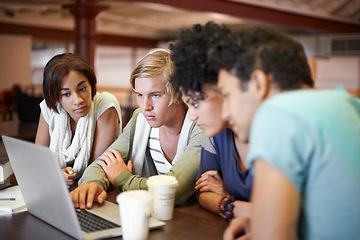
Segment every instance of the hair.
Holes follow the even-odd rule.
[[[264,71],[264,73],[271,77],[273,82],[278,86],[280,90],[286,90],[299,89],[303,83],[313,87],[314,83],[306,56],[300,43],[288,35],[279,32],[273,29],[264,27],[247,28],[231,34],[231,37],[219,42],[216,48],[213,48],[209,55],[210,61],[217,65],[217,69],[223,68],[240,79],[240,87],[245,90],[250,79],[252,72],[258,69]]]
[[[75,71],[82,74],[86,77],[89,82],[91,86],[92,94],[92,100],[95,95],[97,90],[96,87],[97,80],[94,72],[88,63],[78,55],[71,53],[64,53],[55,56],[49,60],[45,67],[43,77],[43,92],[46,103],[48,107],[58,113],[56,105],[60,99],[60,86],[62,81],[71,71]]]
[[[135,89],[135,82],[136,78],[150,78],[159,77],[164,82],[166,87],[166,91],[171,95],[171,100],[170,104],[177,103],[181,101],[180,94],[174,87],[170,80],[171,76],[174,71],[174,65],[172,61],[170,55],[170,51],[167,49],[161,48],[157,48],[152,50],[139,61],[132,72],[130,78],[130,83],[132,88]]]
[[[207,83],[216,84],[218,77],[218,71],[212,63],[208,61],[207,57],[209,50],[213,47],[220,41],[228,37],[230,33],[230,31],[225,25],[221,26],[209,21],[207,24],[203,25],[197,24],[190,28],[181,31],[178,40],[169,46],[172,52],[172,59],[175,65],[175,70],[171,80],[178,92],[181,89],[186,95],[190,91],[194,92],[198,97],[203,98],[202,85]]]

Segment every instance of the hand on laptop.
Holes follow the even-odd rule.
[[[66,183],[68,188],[70,188],[70,187],[73,183],[73,179],[75,178],[76,174],[73,170],[72,167],[65,167],[67,168],[63,168],[62,171]]]
[[[74,205],[75,208],[85,209],[86,208],[91,208],[93,204],[94,201],[101,203],[107,198],[107,194],[106,192],[101,186],[94,182],[86,182],[71,192],[70,191],[70,196]]]
[[[126,164],[122,158],[118,150],[112,149],[108,149],[110,150],[104,153],[99,157],[100,161],[97,161],[97,164],[101,166],[105,173],[106,173],[107,177],[111,183],[112,184],[114,184],[114,180],[121,172],[125,172],[132,173],[132,164],[131,160],[129,161],[127,165]]]

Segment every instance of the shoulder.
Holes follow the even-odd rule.
[[[98,93],[95,95],[93,100],[94,104],[95,114],[97,120],[108,108],[114,107],[117,112],[118,116],[121,116],[121,109],[117,99],[115,96],[107,92],[101,92],[103,93]]]
[[[56,113],[51,109],[47,106],[45,99],[39,104],[40,106],[41,112],[45,120],[48,124],[52,121],[50,120],[55,116],[53,115],[58,113]]]
[[[203,146],[205,150],[211,152],[215,154],[216,153],[222,149],[226,149],[227,150],[233,146],[233,133],[231,129],[225,128],[227,129],[225,129],[215,136],[210,138],[206,138],[205,142],[204,142]]]
[[[102,105],[117,104],[118,104],[118,100],[117,99],[113,94],[107,92],[103,92],[101,93],[97,93],[94,97],[93,101],[95,105],[95,107],[98,107]]]
[[[255,116],[255,122],[262,123],[271,119],[275,122],[284,121],[294,121],[313,124],[317,122],[322,121],[326,118],[329,119],[336,119],[339,112],[349,106],[349,104],[354,97],[347,93],[344,89],[338,88],[339,89],[327,90],[317,90],[313,89],[307,90],[293,90],[282,93],[264,102],[258,110]]]

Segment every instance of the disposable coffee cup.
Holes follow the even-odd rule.
[[[148,191],[142,190],[133,190],[120,193],[117,197],[116,200],[119,205],[121,226],[122,230],[122,238],[125,240],[147,240],[149,233],[149,223],[151,214],[153,197]]]
[[[174,176],[160,175],[156,175],[148,178],[147,183],[149,192],[153,195],[153,205],[152,216],[160,220],[168,220],[172,219],[175,199],[176,187],[178,186],[178,182]]]

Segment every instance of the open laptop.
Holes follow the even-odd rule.
[[[118,205],[107,201],[102,204],[94,204],[93,208],[86,210],[97,217],[108,220],[107,229],[103,230],[83,229],[90,228],[92,224],[86,223],[81,223],[77,216],[85,214],[84,210],[75,209],[73,205],[59,165],[56,156],[49,148],[7,136],[2,136],[5,147],[28,210],[31,214],[60,230],[77,239],[98,239],[119,236],[121,235],[120,218],[119,209]],[[164,222],[151,218],[150,221],[150,230],[164,226]],[[99,222],[98,218],[95,222]]]

